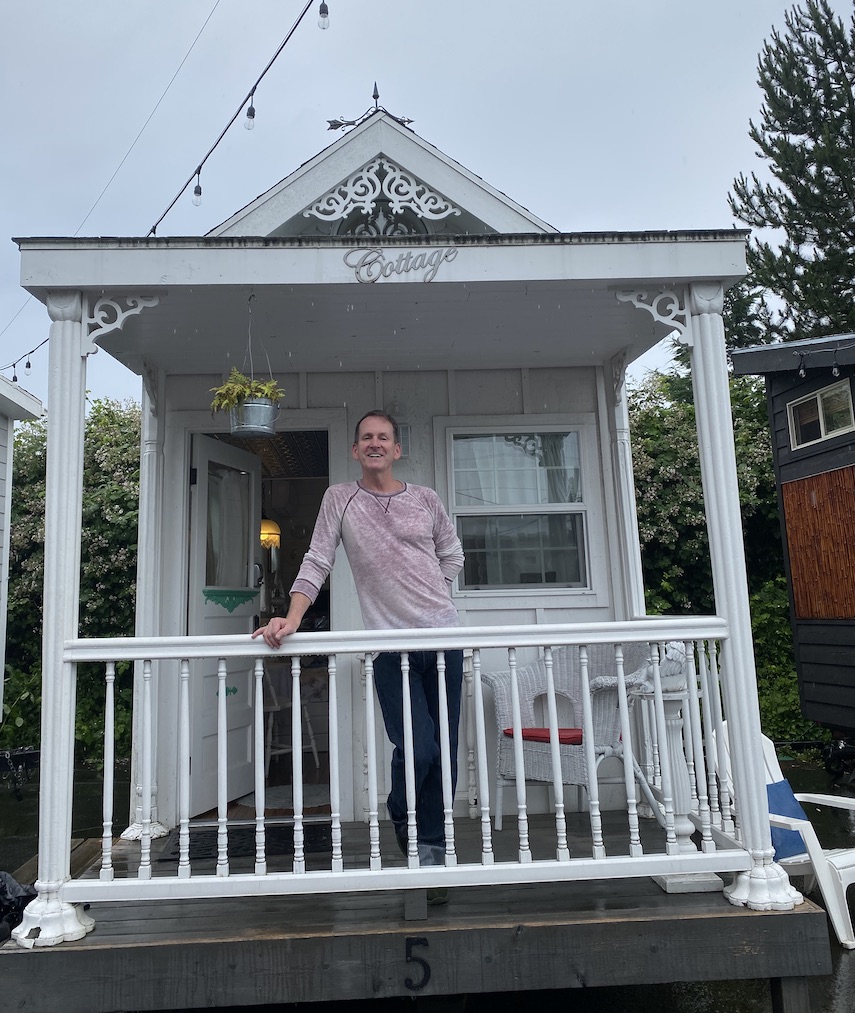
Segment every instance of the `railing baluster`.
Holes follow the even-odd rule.
[[[105,683],[104,752],[102,811],[102,858],[99,878],[106,881],[113,880],[112,850],[113,800],[115,764],[115,662],[108,662],[106,666]]]
[[[143,737],[142,760],[142,814],[140,844],[140,863],[138,873],[138,879],[150,879],[152,874],[151,857],[151,794],[153,753],[152,732],[152,660],[144,660],[143,665],[143,712],[142,731]]]
[[[564,789],[559,738],[558,737],[558,719],[553,668],[552,647],[545,647],[544,655],[547,683],[547,700],[548,722],[550,737],[550,749],[552,772],[552,784],[554,796],[556,836],[556,856],[558,861],[567,861],[571,857],[568,843],[564,799]]]
[[[301,658],[295,654],[291,659],[291,690],[292,706],[291,710],[292,740],[292,795],[294,816],[293,837],[294,844],[293,871],[299,873],[305,873],[304,826],[304,817],[302,716],[301,683]]]
[[[525,771],[517,665],[515,648],[508,648],[508,654],[511,685],[515,778],[517,799],[519,850],[519,862],[524,863],[531,862],[532,858],[530,847],[527,809]]]
[[[726,767],[725,759],[728,751],[722,746],[718,751],[718,762],[717,771],[719,778],[719,786],[722,821],[722,829],[730,834],[737,830],[736,820],[738,815],[734,810],[734,802],[732,774]],[[718,661],[720,657],[719,644],[710,640],[709,667],[711,702],[717,742],[724,742],[724,717],[722,701],[721,672]]]
[[[494,856],[492,848],[490,806],[489,779],[486,748],[486,737],[483,698],[483,688],[481,678],[481,658],[479,649],[474,649],[472,655],[474,702],[474,716],[476,735],[477,786],[481,825],[481,862],[485,865],[494,865]],[[503,732],[499,728],[498,735]]]
[[[402,706],[405,786],[407,830],[407,857],[408,867],[413,868],[419,867],[417,818],[416,809],[415,770],[411,689],[409,675],[410,665],[408,652],[401,652],[400,661],[402,688]]]
[[[265,828],[265,773],[264,680],[264,661],[258,657],[254,664],[253,674],[254,688],[254,787],[256,815],[255,820],[256,829],[255,834],[256,855],[255,860],[255,874],[262,876],[267,874]]]
[[[190,659],[181,659],[180,664],[179,707],[179,747],[178,770],[179,814],[179,859],[177,873],[178,877],[184,879],[191,876],[189,821],[190,797],[190,713],[189,697]]]
[[[635,772],[635,759],[625,677],[623,646],[617,643],[614,647],[614,652],[621,734],[620,745],[622,752],[624,780],[627,802],[627,815],[630,837],[629,856],[639,856],[643,854],[643,848],[641,843],[638,810],[637,787]]]
[[[660,659],[664,654],[665,644],[655,644],[652,653],[653,664],[654,706],[656,734],[654,741],[657,743],[660,766],[660,788],[665,822],[666,840],[666,853],[671,854],[679,853],[679,845],[676,835],[672,772],[668,747],[668,738],[660,671]]]
[[[467,797],[469,808],[469,815],[471,819],[478,819],[478,782],[476,753],[477,749],[476,716],[475,712],[474,685],[471,651],[464,651],[463,672],[462,724],[465,730],[467,786]]]
[[[692,730],[692,740],[694,752],[693,767],[695,771],[696,797],[697,809],[701,823],[701,847],[704,852],[715,852],[715,845],[711,833],[711,816],[706,787],[707,783],[703,742],[698,685],[698,674],[695,657],[696,647],[701,653],[704,645],[688,640],[685,644],[688,670],[687,674],[689,717]]]
[[[217,670],[218,689],[217,706],[217,857],[216,872],[217,876],[224,877],[229,876],[227,810],[228,797],[227,776],[227,659],[219,658]]]
[[[598,771],[593,721],[587,645],[579,645],[579,659],[581,675],[583,716],[583,746],[586,758],[587,776],[587,786],[589,805],[589,817],[592,835],[593,858],[597,859],[604,858],[606,854],[603,836],[599,794]]]
[[[440,650],[437,654],[438,708],[439,719],[441,772],[444,818],[445,866],[455,866],[457,862],[453,816],[453,790],[452,785],[450,731],[447,690],[446,653]]]
[[[339,766],[340,762],[339,751],[339,734],[337,684],[337,655],[329,655],[328,660],[328,730],[332,852],[331,861],[332,872],[342,872],[344,867],[343,862]]]
[[[712,825],[720,828],[722,824],[721,811],[716,773],[718,765],[717,754],[717,747],[713,714],[711,681],[709,677],[709,658],[708,651],[709,645],[700,639],[697,643],[698,653],[698,673],[702,706],[702,722],[706,760],[707,784],[707,794]]]
[[[366,654],[364,662],[365,678],[366,769],[367,773],[369,840],[369,868],[378,871],[382,866],[378,814],[377,763],[376,756],[377,745],[376,738],[376,726],[374,700],[374,680],[373,659],[370,654]]]

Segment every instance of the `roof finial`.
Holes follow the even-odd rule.
[[[374,107],[368,109],[359,117],[350,120],[343,117],[335,119],[328,120],[328,130],[343,130],[348,127],[356,126],[360,124],[370,117],[379,112],[384,112],[392,119],[404,126],[407,126],[414,121],[409,118],[396,116],[379,104],[379,89],[375,80],[372,96],[374,103]]]

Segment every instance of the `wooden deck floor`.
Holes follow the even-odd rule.
[[[779,1009],[797,1010],[802,977],[831,972],[829,936],[825,912],[810,901],[790,912],[753,912],[731,906],[720,893],[668,895],[647,879],[537,886],[455,888],[446,907],[429,908],[427,921],[405,921],[403,893],[103,904],[92,907],[97,929],[84,939],[51,948],[24,950],[10,943],[0,948],[1,1008],[49,1013],[185,1009],[406,996],[447,995],[763,977],[783,981],[785,1002]],[[477,823],[458,820],[461,858],[476,845]],[[367,843],[367,829],[360,824],[347,827],[348,852],[355,857]],[[516,849],[515,831],[511,822],[495,839],[497,848]],[[391,857],[389,828],[384,826],[383,853]],[[130,866],[136,845],[123,845]],[[584,835],[584,819],[575,834]]]

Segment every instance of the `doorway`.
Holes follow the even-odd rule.
[[[329,484],[329,438],[326,430],[279,431],[273,438],[240,438],[220,433],[215,439],[258,458],[261,465],[261,525],[267,533],[263,544],[259,538],[256,557],[261,582],[257,607],[261,624],[287,611],[291,587],[309,545],[322,498]],[[327,658],[304,658],[300,672],[304,810],[307,815],[329,813],[329,751]],[[289,661],[267,663],[265,674],[265,702],[266,816],[287,819],[292,813],[292,759],[291,670]],[[331,629],[331,583],[329,579],[300,624],[304,633]],[[234,800],[229,815],[237,819],[254,817],[254,797],[250,791]]]

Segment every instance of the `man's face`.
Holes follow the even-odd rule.
[[[386,420],[378,417],[368,417],[360,424],[358,441],[353,445],[352,452],[354,459],[360,463],[364,473],[381,473],[391,470],[394,462],[400,458],[401,446],[395,442],[393,425]]]

